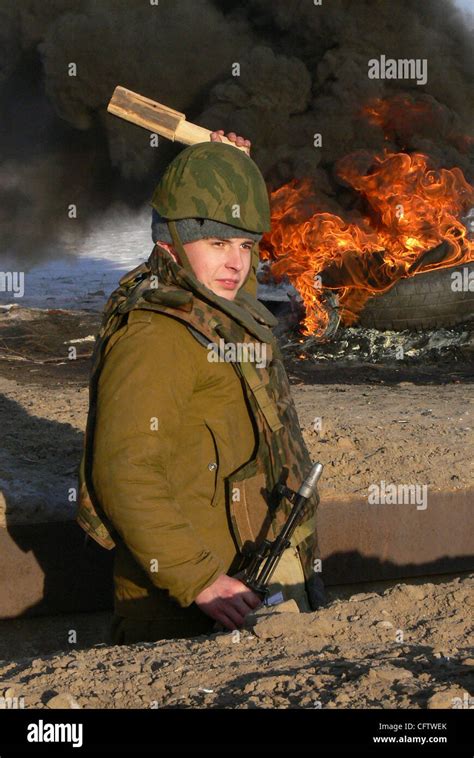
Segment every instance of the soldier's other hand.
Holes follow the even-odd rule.
[[[213,584],[206,588],[193,600],[203,612],[220,623],[229,630],[233,630],[243,625],[246,615],[261,604],[261,598],[238,579],[223,574],[217,578]]]
[[[246,149],[247,154],[250,154],[251,141],[242,137],[237,135],[232,131],[225,136],[232,142],[241,147],[244,146]],[[222,142],[221,136],[224,136],[224,130],[223,129],[211,132],[211,141],[217,141]]]

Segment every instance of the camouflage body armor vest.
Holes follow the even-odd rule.
[[[280,351],[271,330],[266,329],[265,351],[257,354],[266,354],[265,367],[259,367],[249,360],[229,360],[243,382],[257,433],[258,443],[254,457],[226,480],[226,500],[235,539],[241,551],[267,538],[274,539],[289,514],[291,505],[276,493],[278,483],[297,490],[313,465],[302,436]],[[202,346],[243,343],[256,346],[255,336],[224,311],[197,297],[189,290],[166,285],[152,286],[153,270],[159,274],[163,272],[150,266],[154,253],[148,260],[121,278],[118,287],[108,299],[93,356],[89,392],[90,404],[79,476],[79,502],[77,521],[87,534],[108,550],[114,547],[114,528],[103,512],[94,494],[92,482],[92,447],[98,381],[104,350],[109,338],[126,323],[130,311],[134,309],[152,310],[183,322]],[[309,502],[302,522],[293,535],[292,542],[300,554],[311,606],[314,610],[324,602],[324,589],[319,570],[319,551],[316,530],[316,513],[319,497],[317,492]],[[252,297],[245,302],[253,323],[263,322],[260,311],[272,315]],[[176,265],[168,259],[165,266],[172,269]]]

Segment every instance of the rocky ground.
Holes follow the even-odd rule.
[[[254,616],[244,630],[194,638],[124,646],[100,646],[32,659],[0,661],[0,696],[14,698],[26,708],[307,708],[474,708],[473,650],[470,646],[474,580],[473,574],[442,583],[397,584],[381,593],[358,593],[347,599],[337,598],[319,612],[300,614],[287,604],[280,611]]]

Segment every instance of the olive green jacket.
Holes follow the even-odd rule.
[[[101,544],[109,548],[116,544],[115,579],[115,611],[121,615],[148,618],[172,615],[192,605],[196,596],[222,573],[231,574],[239,568],[244,545],[275,536],[290,508],[274,494],[279,482],[296,489],[312,464],[302,438],[281,356],[270,328],[276,321],[249,293],[240,293],[235,303],[217,297],[177,264],[157,245],[148,261],[123,278],[107,304],[95,352],[90,391],[90,406],[80,478],[79,523]],[[319,554],[315,528],[316,507],[319,500],[316,494],[294,539],[302,557],[308,591],[313,608],[324,602],[321,579],[312,566]],[[264,343],[268,364],[264,369],[245,361],[226,362],[210,360],[209,343],[223,339],[230,343]],[[153,274],[158,280],[158,287],[150,286]]]
[[[120,559],[116,560],[115,581],[116,613],[133,616],[130,610],[164,610],[165,602],[144,602],[152,590],[149,584],[139,581],[142,573],[149,576],[154,586],[165,591],[181,606],[188,606],[198,594],[221,574],[228,572],[239,553],[228,522],[224,484],[227,477],[251,458],[255,445],[255,436],[241,384],[230,363],[209,363],[207,349],[195,339],[184,324],[168,316],[148,310],[130,311],[127,324],[115,333],[108,344],[99,381],[93,455],[92,480],[96,496],[141,571],[136,571],[122,544],[118,549]],[[134,607],[130,600],[140,600]]]

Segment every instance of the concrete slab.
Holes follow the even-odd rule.
[[[113,551],[107,551],[88,538],[75,521],[15,525],[0,529],[0,618],[53,615],[59,613],[76,613],[111,609],[113,604],[113,592],[112,573]]]
[[[327,586],[410,577],[435,575],[474,570],[474,530],[472,526],[474,490],[430,493],[426,510],[417,509],[416,505],[369,505],[366,497],[341,499],[328,498],[319,505],[318,530],[322,559],[323,577]],[[113,610],[113,588],[112,575],[113,551],[106,551],[89,539],[74,521],[10,526],[0,530],[0,619]]]
[[[324,576],[328,585],[430,575],[473,570],[474,566],[474,534],[473,523],[474,489],[428,492],[426,509],[419,509],[413,504],[382,505],[368,504],[367,495],[358,498],[352,497],[345,499],[328,498],[320,504],[318,514],[318,529]]]

